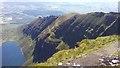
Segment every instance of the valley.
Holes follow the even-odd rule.
[[[98,54],[97,53],[93,51],[102,50],[102,48],[106,48],[107,45],[108,47],[107,43],[111,43],[111,42],[116,40],[119,39],[118,24],[117,13],[111,13],[95,12],[97,13],[92,13],[80,15],[75,13],[68,14],[61,16],[50,16],[42,18],[43,17],[39,17],[35,20],[29,24],[22,24],[20,25],[14,24],[4,25],[6,26],[2,29],[4,35],[2,36],[4,42],[8,40],[11,41],[17,41],[20,46],[21,50],[22,50],[25,57],[25,62],[23,65],[43,66],[55,65],[55,66],[62,62],[66,62],[64,64],[68,62],[68,61],[72,64],[74,62],[81,65],[82,64],[86,66],[86,65],[90,66],[86,63],[85,62],[89,60],[84,60],[84,56],[88,56],[85,54],[88,54],[89,59],[93,53],[96,54]],[[93,41],[88,39],[95,39],[98,38],[98,42],[97,40]],[[82,49],[87,46],[88,48],[88,50],[84,49],[86,50]],[[96,57],[96,59],[94,63],[98,60],[98,57]],[[59,55],[62,53],[63,57],[61,55],[61,59]],[[91,47],[90,45],[92,45],[95,44],[95,45]],[[9,25],[10,26],[13,25],[10,29]],[[88,41],[90,41],[89,43],[85,43]],[[68,56],[65,56],[67,52]],[[84,47],[83,48],[79,47],[80,46]],[[112,18],[110,21],[109,18]],[[78,45],[78,41],[80,44]],[[81,58],[79,57],[83,57],[83,59]],[[89,49],[89,45],[90,47],[90,49]],[[81,62],[78,61],[82,60],[81,61]],[[103,42],[104,39],[104,44]],[[84,43],[86,44],[81,44]],[[98,46],[101,45],[103,46]],[[71,54],[73,53],[74,55]],[[59,56],[59,61],[58,59]],[[76,59],[79,58],[81,59]],[[118,34],[118,38],[117,36]],[[85,40],[86,38],[86,42]],[[99,41],[99,45],[98,43]],[[79,53],[80,51],[80,55]],[[54,63],[53,61],[54,59]]]
[[[52,3],[44,2],[39,3],[35,2],[35,3],[30,2],[28,3],[24,2],[18,3],[20,2],[2,2],[4,3],[0,3],[0,5],[4,5],[0,8],[2,11],[0,14],[0,31],[0,40],[1,46],[3,50],[2,54],[3,58],[2,57],[3,67],[6,66],[116,66],[120,65],[119,54],[120,31],[119,29],[120,23],[120,13],[116,11],[118,8],[112,3],[101,3],[103,2],[97,3],[99,2],[93,3],[67,3],[66,5],[66,2],[60,3],[54,2],[56,3],[50,2]],[[17,61],[11,61],[15,59]],[[101,6],[104,4],[104,7]]]
[[[19,34],[20,32],[19,31],[20,29],[19,28],[24,24],[7,24],[3,25],[0,26],[2,26],[0,30],[1,30],[0,34],[1,34],[0,38],[1,36],[0,41],[0,42],[13,41],[17,41],[17,39],[18,39],[20,35]]]

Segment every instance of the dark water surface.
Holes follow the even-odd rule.
[[[25,62],[25,58],[19,46],[17,45],[19,44],[13,41],[12,42],[10,41],[8,42],[6,42],[2,43],[2,66],[20,66]]]

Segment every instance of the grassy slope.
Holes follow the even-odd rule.
[[[95,39],[85,39],[80,42],[76,43],[80,46],[78,47],[73,49],[65,50],[60,51],[56,53],[50,58],[47,60],[48,61],[43,63],[37,64],[33,64],[33,66],[56,66],[58,63],[63,62],[61,63],[66,63],[66,62],[74,59],[79,58],[85,55],[86,54],[90,53],[92,51],[97,50],[104,47],[108,47],[110,45],[107,45],[111,42],[115,41],[120,40],[120,36],[113,35],[111,36],[99,37]]]
[[[20,33],[17,31],[19,31],[19,27],[20,27],[24,24],[5,24],[7,25],[2,25],[1,31],[2,30],[0,33],[1,35],[2,33],[2,37],[0,38],[0,42],[13,41],[19,40],[17,39],[20,37]]]

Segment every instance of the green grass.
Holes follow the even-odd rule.
[[[57,47],[55,48],[60,51],[61,50],[65,50],[69,49],[69,45],[65,43],[62,41],[61,41]]]
[[[0,38],[0,42],[13,41],[19,40],[18,39],[21,33],[19,32],[19,28],[24,24],[5,24],[7,25],[2,25],[2,32],[1,30],[0,34],[2,34],[2,38]]]
[[[61,41],[61,39],[57,39],[53,37],[55,36],[54,32],[50,32],[50,35],[45,41],[49,43],[50,42],[54,42],[52,43],[59,42]]]
[[[2,29],[3,31],[6,30],[13,29],[14,27],[14,29],[19,27],[20,26],[24,25],[22,24],[5,24],[7,25],[2,25]]]
[[[79,42],[77,42],[77,44],[79,47],[73,49],[65,50],[60,51],[56,53],[50,58],[45,62],[37,64],[32,64],[32,66],[57,66],[57,64],[61,62],[64,63],[68,62],[69,61],[74,59],[79,58],[95,50],[97,50],[104,47],[108,47],[110,45],[107,45],[111,42],[115,41],[120,40],[120,36],[112,35],[114,36],[97,37],[99,38],[93,39],[84,39],[83,41]]]

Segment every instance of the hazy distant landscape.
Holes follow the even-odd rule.
[[[2,44],[2,55],[3,59],[2,57],[3,66],[27,66],[25,65],[34,66],[116,66],[120,65],[119,55],[118,57],[119,50],[118,46],[120,41],[119,24],[120,26],[119,20],[120,14],[118,11],[118,3],[116,2],[79,2],[81,3],[73,2],[21,2],[2,2],[4,3],[0,3],[0,8],[3,12],[0,12],[0,26],[2,26],[0,34],[0,41]],[[15,58],[17,61],[11,61]],[[21,59],[22,60],[17,60],[17,59]],[[15,56],[12,55],[17,55]]]
[[[72,13],[70,12],[76,13],[80,13],[80,14],[92,12],[102,12],[100,11],[107,12],[116,12],[118,11],[118,7],[117,4],[119,3],[114,2],[110,2],[106,3],[105,1],[105,3],[101,2],[93,2],[83,3],[85,2],[78,3],[74,2],[76,3],[72,2],[74,3],[64,3],[66,2],[61,3],[53,2],[54,3],[50,2],[51,3],[47,2],[49,3],[45,2],[38,2],[40,3],[34,2],[28,2],[30,3],[22,2],[2,2],[4,3],[0,3],[1,5],[0,10],[1,8],[2,12],[0,15],[2,20],[1,22],[3,21],[5,23],[27,23],[33,21],[31,20],[35,20],[33,19],[38,16],[42,16],[57,15],[57,16],[59,15],[63,15],[65,13]],[[104,7],[100,7],[103,5],[104,3]]]

